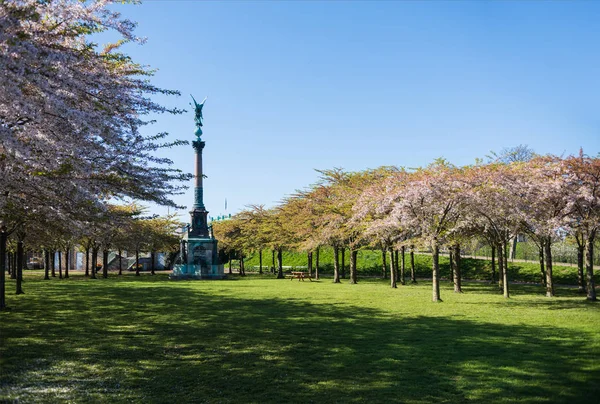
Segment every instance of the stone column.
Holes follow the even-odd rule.
[[[203,201],[203,179],[202,156],[203,149],[205,145],[205,142],[199,139],[193,142],[193,146],[196,153],[196,168],[195,193],[193,211],[190,212],[191,216],[191,228],[189,234],[194,237],[208,238],[209,234],[207,220],[208,211],[206,211]]]

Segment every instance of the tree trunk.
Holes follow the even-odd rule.
[[[283,273],[283,269],[282,252],[282,248],[279,248],[277,251],[278,271],[277,275],[277,279],[284,279],[285,277]]]
[[[540,241],[541,245],[539,247],[539,261],[540,265],[541,279],[544,286],[546,287],[546,280],[547,276],[545,266],[544,259],[545,261],[544,250],[544,245],[545,245],[543,241]]]
[[[108,278],[108,260],[109,250],[105,248],[104,250],[103,248],[103,278]]]
[[[262,250],[259,250],[259,274],[261,275],[263,274],[263,270],[262,255]]]
[[[89,270],[90,264],[89,266],[90,260],[90,249],[91,248],[87,247],[85,249],[86,256],[86,260],[85,275],[87,278],[89,275]]]
[[[17,277],[17,273],[16,269],[17,265],[17,253],[15,252],[10,253],[10,254],[12,261],[12,269],[10,273],[10,278],[12,279],[16,279]]]
[[[417,283],[415,270],[414,255],[414,246],[411,246],[410,256],[411,272],[411,282],[413,283]]]
[[[118,250],[119,258],[119,270],[118,275],[121,276],[122,274],[122,250],[120,249]]]
[[[498,243],[497,247],[496,247],[498,255],[498,286],[500,290],[503,290],[504,274],[504,262],[502,258],[502,244]]]
[[[491,282],[492,284],[496,282],[496,263],[495,259],[496,247],[493,243],[491,246],[491,272],[492,270]]]
[[[453,274],[454,268],[453,246],[449,246],[449,281],[452,282],[453,282],[454,278],[454,272]]]
[[[315,280],[319,280],[319,262],[320,248],[318,247],[316,248],[315,265]]]
[[[392,247],[389,248],[390,256],[390,284],[391,288],[397,288],[397,279],[395,263],[394,256],[394,252]]]
[[[544,244],[546,263],[546,297],[555,297],[553,282],[552,271],[552,262],[551,241],[549,237]]]
[[[454,285],[454,293],[462,293],[462,284],[460,264],[460,247],[457,243],[454,247],[454,253],[453,251],[454,259],[453,267]]]
[[[400,280],[399,261],[399,254],[398,250],[394,250],[394,257],[393,255],[394,260],[394,264],[396,276],[396,281],[399,282]]]
[[[231,276],[232,272],[232,261],[231,252],[229,252],[228,272]]]
[[[433,302],[441,302],[439,284],[439,246],[436,239],[433,243],[432,266],[432,285],[433,291],[432,289],[433,294],[432,299]]]
[[[401,246],[401,253],[400,272],[400,281],[401,285],[405,285],[405,246]]]
[[[334,245],[333,249],[334,251],[334,278],[333,282],[336,283],[340,283],[339,264],[339,247],[338,247]]]
[[[341,249],[341,278],[344,279],[345,279],[345,249],[343,246]]]
[[[503,244],[499,244],[498,248],[499,262],[499,263],[502,262],[502,266],[503,267],[499,268],[502,274],[503,295],[505,298],[509,298],[509,289],[508,276],[508,272],[504,258],[503,258],[505,253]]]
[[[155,250],[151,251],[151,275],[155,275],[155,251],[153,251]]]
[[[8,235],[4,226],[0,227],[0,311],[6,310],[6,301],[5,297],[6,293],[6,279],[5,279],[7,267],[6,266],[7,257],[6,250],[7,239]]]
[[[587,247],[586,262],[586,266],[587,288],[587,300],[593,301],[597,300],[596,296],[595,285],[593,274],[593,258],[595,235],[595,230],[589,235],[586,246]]]
[[[70,247],[68,247],[66,248],[65,259],[65,273],[64,278],[69,278],[69,272],[70,256],[69,258],[70,252]]]
[[[272,264],[271,271],[274,275],[276,272],[275,255],[275,250],[272,250]]]
[[[585,282],[584,267],[585,245],[578,242],[577,260],[578,272],[578,287],[579,293],[585,293]]]
[[[53,250],[51,253],[51,275],[52,277],[56,277],[55,264],[56,255],[56,251]]]
[[[10,252],[9,251],[6,255],[6,259],[5,259],[7,270],[8,275],[11,276],[13,270],[12,265],[12,257]]]
[[[387,275],[387,255],[386,248],[382,248],[381,250],[382,254],[382,278],[385,279],[386,279]]]
[[[313,255],[312,251],[309,251],[307,254],[307,268],[309,276],[310,277],[312,276],[313,266]]]
[[[44,265],[45,273],[44,278],[45,280],[49,280],[50,279],[49,275],[50,263],[50,253],[48,249],[45,249],[44,252],[44,258],[45,262]]]
[[[135,275],[137,276],[140,276],[139,259],[139,249],[136,249],[135,252],[135,258],[136,271]]]
[[[100,248],[94,247],[92,249],[91,272],[91,279],[97,279],[96,274],[96,267],[99,249]]]
[[[358,251],[353,249],[350,249],[350,284],[357,284],[357,255]]]
[[[17,242],[17,254],[16,277],[16,295],[24,294],[22,287],[24,256],[23,243],[22,239]]]
[[[245,276],[245,274],[244,259],[243,254],[241,254],[240,259],[240,267],[239,272],[240,276]]]
[[[62,271],[62,251],[58,251],[58,265],[59,279],[61,279],[63,278]]]

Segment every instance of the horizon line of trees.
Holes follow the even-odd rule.
[[[441,301],[439,289],[439,250],[445,246],[451,253],[451,271],[455,293],[462,293],[460,264],[461,246],[476,238],[490,245],[492,253],[492,277],[506,298],[510,296],[507,266],[509,242],[520,234],[525,234],[537,247],[546,296],[554,297],[552,244],[569,236],[577,243],[578,279],[579,289],[592,301],[596,300],[593,270],[594,245],[600,222],[600,158],[587,156],[581,150],[579,155],[564,157],[536,155],[525,146],[518,146],[493,155],[485,164],[481,159],[471,166],[457,167],[443,159],[436,160],[427,167],[409,170],[401,167],[388,166],[356,172],[349,172],[339,168],[318,171],[321,177],[317,183],[284,199],[278,206],[267,210],[263,205],[251,205],[230,220],[213,223],[224,256],[240,259],[240,272],[244,274],[243,259],[248,252],[258,253],[262,270],[262,251],[271,251],[278,278],[284,278],[281,256],[283,250],[306,251],[309,270],[319,277],[319,247],[332,246],[334,255],[333,282],[340,283],[340,251],[349,250],[349,267],[350,283],[358,283],[356,260],[358,249],[381,249],[383,259],[389,262],[391,288],[406,282],[406,253],[413,254],[415,248],[425,248],[432,252],[432,301]]]

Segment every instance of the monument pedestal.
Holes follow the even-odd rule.
[[[188,234],[183,239],[186,253],[183,258],[186,263],[180,264],[175,264],[169,279],[225,279],[224,266],[219,264],[217,240],[213,238],[206,238],[194,237]]]

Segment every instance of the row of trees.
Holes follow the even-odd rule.
[[[191,176],[171,167],[172,161],[157,156],[157,150],[186,143],[181,141],[168,141],[166,133],[149,133],[150,114],[170,113],[179,114],[182,110],[165,108],[151,99],[156,95],[173,95],[177,92],[154,87],[149,80],[154,71],[138,64],[120,50],[125,43],[143,42],[133,34],[134,24],[111,9],[112,0],[79,1],[73,0],[0,0],[0,299],[0,310],[5,307],[4,280],[7,242],[10,236],[21,249],[24,242],[47,251],[62,249],[79,241],[93,251],[106,251],[116,238],[115,232],[125,215],[108,202],[151,201],[161,205],[176,206],[170,197],[182,191],[183,185]],[[121,38],[101,48],[92,41],[93,35],[110,30]]]
[[[280,252],[285,248],[307,251],[309,269],[320,246],[332,246],[334,251],[334,282],[339,282],[339,250],[350,250],[350,283],[357,283],[356,256],[360,248],[377,248],[390,254],[391,286],[396,287],[398,281],[404,284],[405,252],[416,248],[427,248],[433,254],[433,301],[439,301],[439,251],[441,246],[448,247],[452,254],[451,267],[456,292],[461,293],[460,246],[475,237],[490,245],[498,263],[498,275],[492,274],[505,296],[509,298],[509,283],[507,267],[507,250],[510,240],[520,234],[525,234],[537,244],[547,297],[554,296],[552,244],[568,236],[576,240],[578,247],[578,270],[579,286],[589,300],[596,300],[593,272],[593,248],[600,222],[600,159],[587,156],[582,152],[577,156],[561,157],[529,155],[525,158],[507,159],[508,154],[487,163],[480,161],[471,166],[457,167],[442,159],[437,160],[425,168],[410,170],[394,167],[386,167],[358,172],[349,172],[339,169],[319,171],[321,175],[318,183],[290,197],[274,209],[252,206],[235,216],[233,220],[215,223],[215,231],[223,246],[233,256],[243,257],[245,252],[275,251],[279,258],[279,277],[283,277]],[[398,250],[401,257],[401,265],[396,264]]]

